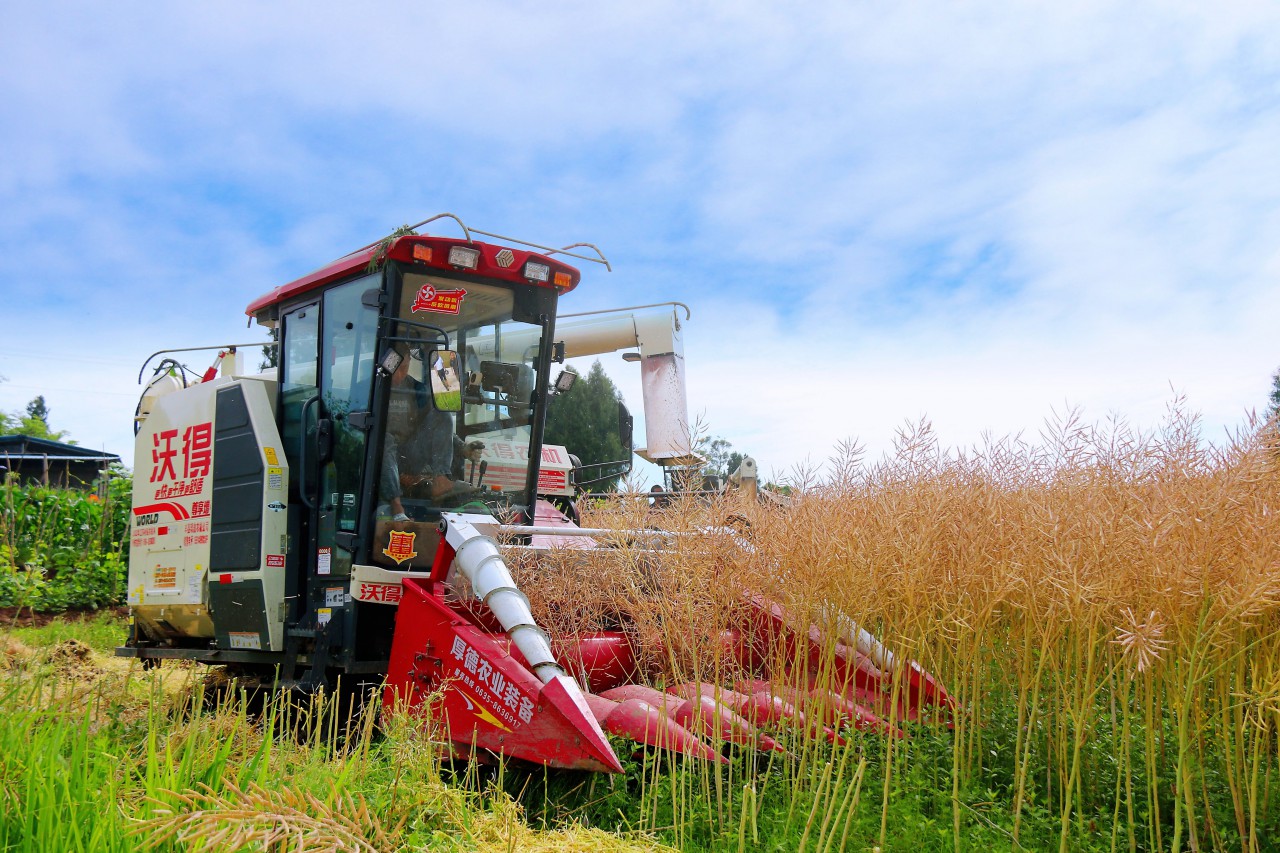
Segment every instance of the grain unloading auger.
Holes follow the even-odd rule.
[[[574,467],[566,450],[542,441],[547,402],[572,382],[565,374],[551,381],[552,364],[568,357],[634,346],[647,410],[645,458],[671,468],[695,464],[688,433],[680,318],[672,306],[557,318],[558,298],[578,285],[580,273],[561,259],[597,260],[568,248],[556,250],[475,231],[456,221],[462,238],[403,234],[364,248],[255,300],[246,312],[278,337],[278,364],[264,373],[244,373],[236,347],[221,347],[214,367],[190,379],[171,351],[148,383],[138,410],[128,598],[133,626],[121,654],[151,662],[184,659],[234,667],[241,676],[300,691],[384,682],[388,706],[430,715],[459,755],[502,754],[554,766],[616,771],[621,767],[605,734],[711,759],[724,741],[778,750],[770,730],[788,728],[834,739],[841,724],[889,732],[927,707],[950,708],[947,692],[913,662],[901,667],[878,642],[832,610],[812,627],[747,589],[739,591],[731,624],[713,639],[735,674],[734,682],[651,685],[633,634],[621,628],[549,638],[539,627],[505,560],[511,548],[532,556],[554,543],[593,547],[605,532],[579,529],[572,504]],[[660,552],[666,533],[631,531],[643,547]]]

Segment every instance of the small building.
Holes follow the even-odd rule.
[[[89,449],[66,443],[22,435],[0,436],[0,480],[14,473],[22,483],[37,483],[49,486],[85,489],[91,487],[95,481],[104,476],[109,466],[120,462],[119,456]]]

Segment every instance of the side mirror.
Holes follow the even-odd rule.
[[[618,402],[618,422],[619,438],[629,460],[634,447],[633,441],[634,421],[633,417],[624,403]]]
[[[462,408],[462,390],[461,379],[458,371],[459,361],[457,352],[449,350],[436,350],[431,352],[427,366],[435,407],[441,412],[459,412]]]

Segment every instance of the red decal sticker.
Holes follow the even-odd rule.
[[[357,597],[359,601],[377,602],[393,604],[398,604],[401,599],[401,588],[400,584],[368,583],[361,582]]]
[[[192,496],[201,494],[204,490],[205,477],[198,477],[187,480],[182,480],[169,484],[162,485],[156,489],[154,496],[156,500],[170,498]]]
[[[567,488],[567,472],[563,471],[552,471],[540,470],[538,486],[539,490],[562,490]]]
[[[284,555],[268,555],[266,559],[266,565],[269,567],[284,567],[285,563],[285,559]]]
[[[206,422],[187,427],[182,433],[181,447],[175,447],[174,443],[179,434],[177,428],[162,431],[152,435],[151,461],[153,466],[149,482],[156,483],[179,479],[175,466],[175,459],[181,454],[183,462],[183,479],[200,478],[209,475],[211,464],[212,442],[212,422]]]
[[[184,478],[203,477],[209,474],[211,463],[212,437],[212,422],[208,422],[189,427],[184,431],[182,451],[184,462]]]
[[[466,293],[465,289],[439,291],[433,286],[428,284],[419,289],[410,310],[414,312],[424,311],[451,314],[458,314],[462,300]]]
[[[223,584],[228,584],[232,582],[232,574],[221,574],[219,577],[219,582]]]
[[[512,725],[517,725],[515,715],[524,723],[528,723],[533,716],[534,704],[515,683],[506,680],[505,676],[474,648],[455,635],[452,643],[451,654],[460,665],[455,664],[453,671],[458,679],[476,690],[476,698],[483,697],[488,708]],[[511,730],[490,717],[489,722]],[[469,705],[478,705],[463,693]]]
[[[153,448],[151,452],[153,468],[149,482],[156,482],[168,479],[176,479],[176,473],[172,461],[179,451],[172,446],[172,441],[176,438],[178,433],[177,429],[172,429],[153,434]]]
[[[417,552],[414,549],[414,541],[416,537],[416,532],[391,531],[388,545],[382,553],[394,560],[398,565],[417,556]]]
[[[133,507],[132,511],[135,516],[152,515],[157,515],[161,512],[168,512],[177,520],[186,520],[189,516],[186,508],[179,504],[169,502],[143,506]],[[147,522],[154,524],[154,521]]]
[[[168,531],[168,526],[160,526],[157,530],[157,535],[167,535]]]

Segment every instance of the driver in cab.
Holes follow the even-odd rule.
[[[380,497],[394,521],[408,521],[402,498],[429,498],[434,504],[459,493],[472,491],[472,487],[450,478],[454,465],[454,425],[451,415],[436,408],[429,386],[410,375],[411,363],[422,358],[416,349],[411,356],[404,343],[396,343],[395,348],[402,358],[392,374],[387,413],[385,439],[379,488]]]

